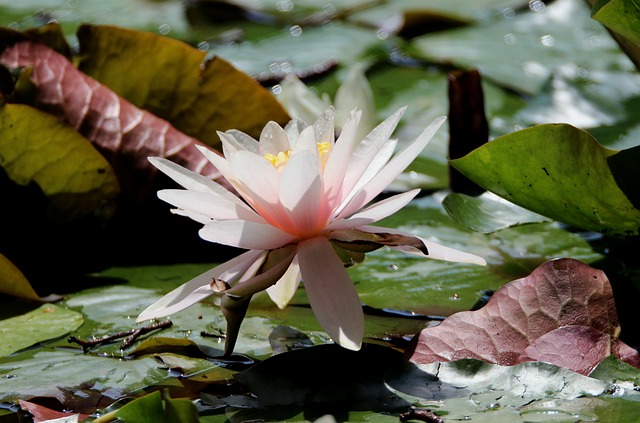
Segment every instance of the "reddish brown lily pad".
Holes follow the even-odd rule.
[[[560,259],[544,263],[528,276],[514,281],[502,287],[482,309],[454,314],[448,318],[439,326],[425,329],[415,337],[407,353],[410,360],[417,363],[445,362],[466,358],[473,358],[501,365],[512,365],[527,361],[543,361],[565,367],[587,375],[604,357],[612,354],[637,367],[640,363],[638,353],[618,340],[620,330],[612,290],[607,277],[603,272],[574,259]]]

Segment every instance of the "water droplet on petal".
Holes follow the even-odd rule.
[[[161,24],[158,28],[159,33],[163,35],[166,35],[171,32],[171,26],[168,24]]]

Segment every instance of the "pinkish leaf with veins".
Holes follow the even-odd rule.
[[[574,259],[561,259],[543,263],[527,277],[513,281],[499,289],[483,309],[453,314],[439,326],[425,329],[415,337],[406,353],[411,361],[424,364],[434,362],[451,361],[464,358],[473,358],[501,365],[512,365],[525,361],[541,360],[549,362],[586,374],[606,356],[612,354],[636,366],[640,363],[639,353],[617,340],[620,330],[612,290],[607,277],[603,272]]]

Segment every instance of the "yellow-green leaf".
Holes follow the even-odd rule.
[[[8,259],[4,255],[0,254],[0,293],[23,298],[31,300],[40,301],[40,298],[31,286],[28,280],[16,266]]]
[[[78,31],[82,57],[80,68],[85,73],[101,82],[137,106],[145,109],[167,120],[180,130],[212,146],[219,146],[219,140],[216,132],[235,128],[256,137],[270,119],[284,125],[290,118],[272,94],[250,77],[219,58],[205,61],[206,53],[181,42],[154,34],[107,26],[82,25]]]
[[[90,143],[73,129],[53,116],[26,105],[14,104],[6,104],[0,107],[0,165],[11,180],[20,185],[36,184],[51,203],[50,214],[55,218],[62,220],[69,220],[104,210],[107,205],[114,200],[119,190],[118,182],[110,165]]]
[[[0,343],[0,356],[5,356],[14,352],[30,346],[37,343],[62,336],[76,329],[82,325],[84,321],[82,314],[62,307],[51,304],[45,304],[37,309],[19,316],[0,321],[0,335],[2,339],[2,343]]]

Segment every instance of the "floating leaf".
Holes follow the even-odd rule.
[[[3,341],[0,345],[0,356],[5,356],[40,342],[60,337],[80,327],[84,321],[82,314],[62,307],[51,304],[46,304],[37,309],[22,315],[0,321],[0,333]]]
[[[57,398],[69,410],[80,412],[90,411],[106,406],[126,395],[138,393],[149,386],[175,383],[175,378],[169,367],[161,359],[171,354],[160,355],[160,359],[145,357],[129,360],[109,356],[101,357],[85,354],[77,351],[60,350],[56,351],[40,351],[31,358],[0,363],[0,373],[4,379],[0,388],[0,401],[13,401],[19,399],[27,399],[37,396]],[[187,377],[213,369],[219,366],[206,360],[180,357],[183,368],[182,376]]]
[[[615,44],[604,30],[588,17],[588,9],[583,2],[575,0],[558,0],[547,6],[543,3],[537,4],[538,12],[526,11],[512,18],[489,22],[477,26],[450,30],[417,38],[413,44],[415,55],[428,60],[463,67],[477,67],[483,76],[502,86],[527,94],[538,95],[553,73],[569,60],[577,67],[583,66],[591,71],[631,67],[627,57],[615,48]],[[595,55],[599,61],[592,60]]]
[[[90,416],[86,415],[81,415],[77,413],[72,413],[57,411],[36,403],[23,400],[19,400],[19,404],[22,410],[28,411],[33,416],[34,422],[53,423],[77,423],[81,419],[83,420]]]
[[[439,326],[423,330],[413,341],[406,354],[413,362],[426,363],[473,358],[505,366],[533,360],[541,360],[564,366],[582,374],[587,374],[605,357],[612,354],[619,356],[628,348],[616,339],[620,331],[611,287],[605,274],[574,259],[561,259],[545,263],[525,278],[514,281],[499,290],[484,307],[476,311],[458,313],[448,318]],[[633,364],[640,366],[640,357],[636,351],[635,355],[625,357]]]
[[[368,254],[364,262],[349,269],[349,273],[355,282],[362,301],[367,305],[380,309],[392,308],[414,314],[446,316],[458,311],[472,309],[488,290],[496,290],[513,279],[525,276],[545,261],[559,257],[570,257],[589,262],[602,258],[579,236],[562,229],[555,223],[530,224],[505,229],[488,235],[484,235],[466,228],[454,221],[442,208],[435,196],[416,200],[392,216],[379,223],[384,226],[401,229],[427,239],[479,255],[488,261],[489,266],[476,266],[419,258],[383,249]]]
[[[489,233],[506,228],[527,223],[537,223],[551,221],[549,219],[497,197],[485,193],[478,197],[474,197],[462,194],[453,193],[446,196],[442,204],[449,215],[457,221],[473,230],[485,233]]]
[[[334,22],[329,25],[318,27],[306,27],[302,30],[298,25],[299,32],[295,29],[291,32],[275,37],[241,45],[222,46],[212,48],[210,52],[229,61],[239,69],[262,80],[266,80],[276,83],[290,72],[294,72],[301,78],[325,72],[338,64],[348,66],[365,59],[365,52],[381,42],[372,31],[359,28],[355,26]],[[343,41],[349,39],[349,44]]]
[[[601,0],[597,2],[592,11],[592,17],[596,20],[602,23],[612,30],[634,42],[640,45],[640,7],[636,1],[632,0]]]
[[[127,404],[118,410],[115,414],[118,418],[129,423],[171,423],[175,422],[188,423],[199,423],[197,411],[195,407],[191,401],[182,399],[173,399],[164,397],[160,391],[156,392],[146,395]]]
[[[26,105],[12,104],[0,105],[0,165],[12,181],[23,186],[35,183],[50,202],[49,216],[56,220],[70,220],[98,212],[100,208],[108,210],[108,202],[114,202],[119,189],[117,181],[109,164],[85,139],[70,127],[52,116]]]
[[[275,121],[284,126],[290,118],[272,94],[247,75],[239,71],[221,58],[205,59],[206,53],[176,40],[149,33],[108,26],[82,25],[78,31],[81,52],[80,69],[135,105],[168,121],[178,129],[211,146],[220,147],[220,141],[216,132],[237,129],[257,138],[267,121]]]
[[[0,254],[0,293],[36,301],[40,301],[40,298],[31,286],[26,278],[18,268],[2,254]]]
[[[631,154],[624,151],[618,152],[604,148],[588,133],[569,125],[561,124],[549,124],[534,127],[503,136],[474,151],[461,159],[451,160],[452,164],[468,177],[487,189],[504,198],[529,210],[583,229],[620,234],[637,234],[640,226],[640,210],[636,209],[617,184],[608,161],[618,155]],[[512,160],[518,157],[517,164]]]

